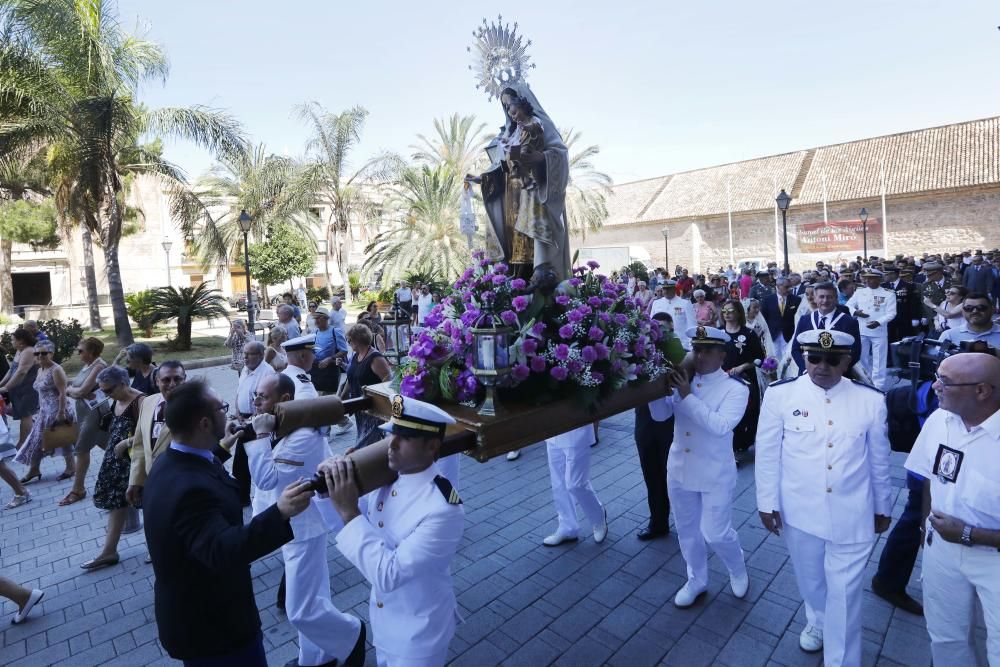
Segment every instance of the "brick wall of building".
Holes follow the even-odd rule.
[[[1000,246],[1000,188],[975,188],[919,195],[890,197],[886,203],[889,253],[920,254],[924,252],[952,252],[972,248],[992,249]],[[607,227],[598,232],[588,234],[584,243],[577,238],[571,239],[572,247],[641,245],[649,252],[654,265],[665,265],[663,228],[669,228],[669,265],[681,264],[696,271],[714,270],[729,263],[728,221],[726,215],[694,220],[675,220]],[[758,259],[776,260],[775,225],[773,211],[733,214],[733,245],[735,260]],[[828,203],[826,217],[830,220],[857,219],[861,207],[868,208],[870,220],[882,218],[880,198],[848,202]],[[794,200],[788,214],[788,225],[823,221],[823,206],[796,207]],[[827,255],[791,255],[790,260],[793,269],[813,264],[818,258],[830,261],[853,258],[858,252]],[[693,247],[694,225],[697,225],[701,242],[696,253]],[[869,245],[869,255],[882,255],[882,248]]]

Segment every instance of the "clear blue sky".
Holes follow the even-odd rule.
[[[528,80],[555,123],[582,131],[584,142],[600,145],[597,167],[620,182],[831,143],[1000,114],[1000,87],[996,73],[1000,58],[1000,8],[976,0],[841,0],[830,2],[717,0],[713,2],[625,1],[507,3],[503,20],[518,21],[522,33],[534,42],[530,52],[537,66]],[[173,68],[165,86],[149,85],[142,99],[152,106],[204,104],[229,110],[243,122],[253,139],[278,153],[300,155],[307,131],[290,113],[294,104],[315,99],[333,111],[361,104],[371,112],[358,158],[386,149],[407,153],[417,133],[431,133],[433,119],[456,112],[475,115],[494,129],[503,121],[499,105],[475,89],[467,48],[488,7],[484,3],[316,0],[158,0],[120,0],[120,14],[125,27],[148,24],[147,36],[165,46]],[[211,164],[207,154],[182,144],[170,144],[167,155],[195,177]],[[495,20],[498,6],[492,5],[487,18]]]

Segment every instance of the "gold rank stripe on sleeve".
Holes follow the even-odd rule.
[[[275,463],[288,465],[295,466],[299,467],[304,466],[304,462],[291,460],[282,458],[274,458]]]

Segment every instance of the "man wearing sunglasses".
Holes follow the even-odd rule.
[[[799,638],[800,649],[811,653],[823,649],[826,665],[861,665],[863,575],[876,535],[889,528],[892,496],[889,466],[890,449],[887,434],[887,410],[883,394],[870,386],[844,379],[854,338],[840,331],[812,330],[798,335],[805,356],[806,375],[774,383],[764,395],[756,443],[756,490],[759,514],[766,530],[784,535],[806,611],[806,626]]]
[[[948,329],[941,334],[940,340],[957,346],[963,341],[986,341],[991,347],[1000,348],[1000,326],[993,322],[994,309],[990,297],[983,293],[975,292],[970,292],[963,301],[962,310],[964,322],[957,327]]]
[[[860,274],[867,286],[858,289],[846,305],[853,316],[858,319],[861,336],[861,362],[875,386],[880,389],[884,386],[888,354],[888,326],[895,318],[897,313],[896,294],[880,286],[884,275],[877,269],[867,269]]]
[[[186,381],[186,373],[181,361],[169,360],[163,362],[157,370],[155,379],[160,393],[150,395],[144,399],[141,406],[137,426],[130,447],[132,461],[126,497],[129,503],[136,507],[141,506],[145,481],[157,457],[169,448],[172,439],[165,420],[166,404],[172,392]]]

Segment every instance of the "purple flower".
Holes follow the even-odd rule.
[[[538,344],[536,340],[528,338],[523,341],[522,346],[523,351],[527,355],[532,355],[536,352]]]
[[[614,373],[619,373],[627,367],[627,365],[624,361],[620,360],[615,360],[612,364],[612,369]]]
[[[423,395],[424,391],[423,380],[424,373],[421,372],[416,375],[408,375],[403,378],[400,384],[400,390],[402,395],[413,398],[418,398]]]
[[[408,354],[412,357],[419,359],[427,359],[433,354],[435,345],[434,340],[426,334],[421,334],[419,338],[410,346]]]
[[[558,332],[560,337],[564,339],[569,339],[573,337],[574,331],[574,327],[570,323],[559,328]]]
[[[499,286],[504,284],[507,280],[506,276],[502,275],[495,275],[491,277],[491,282],[495,285]]]
[[[494,264],[493,269],[496,273],[506,273],[509,267],[504,263],[501,262]]]
[[[570,297],[566,295],[558,295],[555,299],[556,303],[562,306],[567,306],[570,302]]]
[[[579,323],[584,319],[584,315],[577,310],[572,310],[567,313],[567,320],[571,323],[575,324]]]
[[[475,309],[469,309],[464,312],[460,317],[460,321],[465,327],[469,327],[473,326],[480,315],[479,311]]]
[[[533,325],[531,330],[533,335],[537,336],[541,336],[544,332],[546,328],[545,324],[541,322],[537,322],[537,323]]]
[[[554,366],[550,371],[551,376],[558,381],[563,381],[568,377],[568,372],[566,368],[561,366]]]
[[[521,382],[528,378],[531,372],[528,366],[523,364],[517,364],[512,368],[511,375],[516,381]]]
[[[478,383],[474,374],[470,369],[465,369],[456,377],[457,397],[459,401],[465,401],[470,400],[475,397],[478,387]]]
[[[611,318],[610,314],[606,312],[601,312],[597,315],[601,322],[606,323],[610,322]]]
[[[513,309],[517,312],[522,312],[526,309],[530,302],[529,297],[523,296],[517,296],[512,299],[512,305]]]
[[[587,262],[587,266],[592,269],[596,269],[600,267],[600,265],[597,261],[593,260],[591,260]]]
[[[471,267],[465,270],[462,275],[460,279],[462,281],[467,281],[471,279],[474,275],[474,269]]]
[[[627,344],[623,341],[619,340],[614,342],[613,349],[614,352],[619,355],[623,354],[627,352]]]
[[[495,298],[495,294],[493,291],[487,290],[480,294],[480,299],[484,302],[492,302]]]
[[[601,307],[602,303],[602,299],[597,296],[590,296],[587,301],[589,305],[595,308]]]
[[[570,372],[574,374],[578,374],[582,372],[584,368],[584,364],[580,361],[574,359],[567,362],[567,368]]]
[[[578,287],[582,284],[582,280],[579,278],[574,278],[576,277],[569,279],[569,283],[574,287]]]
[[[603,360],[608,358],[610,354],[610,351],[608,347],[602,343],[596,343],[593,347],[599,360]]]
[[[581,351],[581,357],[585,363],[592,363],[597,360],[597,353],[594,347],[590,346],[584,346]]]
[[[530,367],[533,372],[540,373],[545,371],[547,367],[547,362],[543,357],[539,356],[534,356],[530,361]]]
[[[614,320],[618,325],[623,326],[627,324],[628,320],[627,316],[621,313],[614,315]]]
[[[430,328],[435,328],[439,326],[444,319],[443,311],[438,307],[426,316],[425,321],[425,325]]]
[[[568,345],[564,344],[560,344],[555,347],[554,354],[555,358],[561,360],[566,360],[569,356],[570,349]]]
[[[601,373],[592,371],[591,376],[596,383],[600,384],[604,382],[604,375]]]
[[[596,326],[593,326],[588,329],[588,339],[595,341],[599,341],[603,339],[604,334],[602,329]]]
[[[526,288],[527,284],[525,280],[520,278],[516,278],[511,281],[511,288],[514,290],[523,290]]]
[[[509,326],[512,326],[516,324],[518,320],[516,313],[510,310],[506,310],[501,313],[500,317],[503,322]]]

